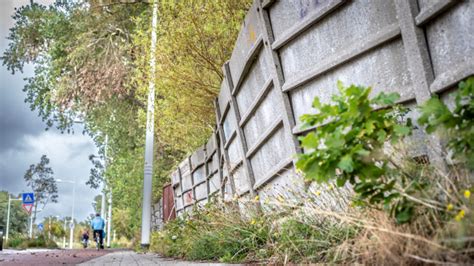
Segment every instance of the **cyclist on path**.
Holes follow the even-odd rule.
[[[103,218],[101,218],[99,213],[97,213],[95,218],[91,221],[91,226],[93,230],[93,235],[95,239],[97,233],[99,235],[100,247],[102,249],[104,249],[103,240],[104,232],[105,222]]]

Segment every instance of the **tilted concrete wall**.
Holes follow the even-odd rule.
[[[217,127],[209,142],[181,163],[172,176],[178,215],[190,210],[193,205],[206,203],[210,195],[216,195],[225,200],[230,200],[236,195],[243,199],[250,199],[258,195],[262,203],[269,197],[281,196],[291,198],[290,188],[300,189],[303,185],[303,179],[294,172],[294,155],[301,151],[297,138],[308,132],[300,129],[299,117],[303,114],[312,112],[311,103],[316,95],[325,103],[336,93],[336,81],[340,80],[347,85],[352,84],[372,86],[374,94],[380,92],[398,92],[401,96],[400,102],[412,107],[427,100],[432,94],[439,94],[444,99],[449,99],[449,94],[459,81],[474,74],[474,1],[440,0],[296,0],[264,1],[256,0],[247,14],[230,59],[223,67],[224,79],[216,103]],[[423,132],[417,131],[412,142],[420,146],[415,150],[419,155],[428,154],[434,161],[435,153],[430,153]],[[338,208],[337,197],[328,192],[321,196],[323,205]],[[415,110],[410,116],[417,117]]]

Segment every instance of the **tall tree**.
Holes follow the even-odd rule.
[[[25,63],[34,63],[35,75],[28,79],[24,89],[27,94],[26,102],[46,121],[48,127],[55,126],[65,131],[71,130],[74,119],[84,121],[85,131],[92,136],[100,150],[99,156],[105,155],[105,136],[108,136],[107,155],[107,169],[94,162],[89,185],[95,186],[104,179],[111,186],[115,208],[128,215],[129,236],[139,229],[141,180],[143,175],[143,153],[146,118],[145,106],[150,75],[149,61],[151,5],[143,1],[93,0],[87,1],[57,1],[54,5],[45,6],[34,4],[19,8],[14,15],[15,23],[11,30],[9,38],[11,42],[2,59],[4,65],[13,72],[22,70]],[[154,165],[153,183],[156,187],[154,195],[157,200],[161,192],[161,184],[169,180],[169,171],[190,152],[207,140],[214,126],[213,100],[217,96],[222,79],[221,66],[230,56],[243,18],[252,0],[194,0],[190,1],[159,1],[160,16],[158,35],[156,86],[155,118],[156,139],[155,154],[158,159]]]
[[[51,162],[46,155],[42,155],[39,163],[35,165],[34,164],[30,165],[29,169],[25,172],[24,178],[27,184],[33,191],[35,196],[35,200],[33,208],[33,217],[32,221],[35,223],[39,205],[43,209],[50,201],[56,203],[58,202],[58,189],[52,168],[47,165]]]

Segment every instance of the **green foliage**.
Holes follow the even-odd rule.
[[[200,210],[196,208],[192,216],[177,219],[166,224],[164,230],[154,235],[152,242],[152,248],[156,251],[168,256],[185,258],[192,260],[218,260],[224,262],[235,262],[242,261],[251,257],[254,251],[263,248],[269,236],[270,228],[268,225],[269,220],[264,223],[265,218],[260,218],[252,222],[242,219],[237,209],[231,209],[225,210],[215,205],[209,205],[205,208]]]
[[[28,227],[28,217],[27,213],[23,209],[21,200],[12,200],[11,203],[10,216],[10,220],[9,237],[13,237],[16,235],[22,235],[27,233]],[[5,235],[7,216],[8,201],[8,197],[9,193],[5,191],[0,191],[0,216],[3,218],[0,218],[0,224],[2,224],[4,228],[4,235]],[[10,195],[12,199],[17,199],[22,195]]]
[[[64,227],[64,221],[59,220],[57,217],[49,216],[51,217],[45,217],[43,220],[42,224],[44,225],[44,229],[42,233],[44,237],[48,238],[50,236],[53,238],[59,238],[65,236],[66,236],[66,230]]]
[[[281,225],[277,239],[279,245],[279,249],[285,252],[285,256],[287,256],[289,261],[293,262],[310,261],[332,261],[330,250],[347,239],[351,239],[356,236],[357,231],[355,227],[349,227],[345,225],[337,224],[329,222],[311,222],[290,218]]]
[[[474,77],[470,77],[464,81],[460,82],[458,90],[454,94],[454,107],[452,111],[448,108],[448,106],[437,97],[433,97],[420,107],[421,115],[417,122],[423,125],[428,133],[432,133],[438,130],[444,129],[444,132],[448,139],[447,148],[453,152],[455,159],[463,163],[469,168],[474,169]]]
[[[158,66],[156,77],[157,94],[159,95],[156,107],[157,116],[155,128],[158,130],[159,140],[170,145],[175,150],[180,150],[188,153],[193,151],[207,140],[215,125],[214,99],[218,95],[223,76],[222,69],[223,64],[229,59],[243,19],[252,1],[248,0],[198,0],[196,1],[164,1],[160,3],[159,10],[160,23],[159,27],[158,44],[156,54]],[[149,33],[144,37],[149,39]]]
[[[354,190],[358,196],[357,203],[375,205],[381,204],[385,205],[400,223],[407,222],[413,214],[413,204],[400,194],[400,188],[404,188],[405,193],[418,190],[420,185],[396,169],[396,165],[384,151],[385,142],[395,144],[403,138],[411,133],[411,123],[409,119],[403,122],[404,114],[408,111],[394,102],[400,97],[395,93],[387,94],[382,92],[370,100],[371,89],[353,85],[345,88],[339,81],[338,86],[340,95],[336,95],[332,97],[333,104],[322,104],[316,96],[312,105],[316,110],[316,114],[306,114],[300,117],[305,127],[317,127],[305,136],[300,138],[302,147],[305,149],[305,153],[300,155],[296,164],[297,169],[302,171],[305,175],[306,179],[319,182],[327,182],[335,179],[338,186],[343,186],[348,182],[353,185]]]
[[[58,202],[58,189],[52,168],[48,166],[50,162],[49,158],[45,155],[42,155],[39,163],[35,165],[33,164],[29,167],[24,176],[25,181],[27,186],[33,191],[35,196],[35,200],[33,212],[33,217],[32,221],[35,222],[38,205],[42,205],[42,209],[46,206],[49,201],[56,203]]]
[[[13,238],[9,238],[8,242],[6,242],[5,246],[9,248],[17,248],[27,239],[20,237],[11,237]]]
[[[39,248],[58,248],[56,242],[46,238],[42,235],[41,235],[34,239],[30,239],[19,237],[13,238],[8,240],[7,247],[10,248],[18,249]]]
[[[339,245],[346,240],[355,236],[356,231],[353,227],[342,225],[336,225],[325,222],[319,222],[301,217],[292,217],[287,220],[281,214],[271,213],[263,215],[247,213],[249,217],[242,217],[235,206],[228,206],[209,204],[202,209],[195,209],[192,216],[177,219],[166,224],[163,230],[153,234],[151,246],[152,250],[167,256],[176,257],[192,260],[208,260],[226,262],[251,262],[262,261],[280,263],[285,262],[313,262],[332,261],[332,257],[328,255],[330,250]]]
[[[100,151],[93,163],[89,185],[94,188],[106,181],[113,190],[114,210],[122,219],[114,219],[124,236],[134,237],[140,226],[140,211],[143,170],[146,115],[145,109],[149,82],[152,77],[156,78],[155,127],[155,156],[153,183],[155,200],[162,193],[161,185],[168,181],[170,170],[190,152],[205,142],[211,133],[215,123],[213,104],[222,80],[221,66],[229,58],[243,18],[250,5],[251,0],[227,1],[208,1],[200,0],[191,2],[162,1],[159,6],[158,45],[156,53],[157,73],[150,74],[150,55],[151,5],[142,1],[122,2],[104,6],[103,1],[58,1],[48,7],[36,3],[19,8],[14,15],[15,22],[8,37],[11,42],[1,58],[3,62],[11,72],[22,71],[24,64],[33,63],[35,69],[33,77],[28,78],[25,88],[27,102],[33,110],[37,110],[49,128],[55,126],[64,131],[74,133],[73,122],[79,120],[84,122],[85,130],[94,140]],[[95,162],[107,160],[107,170]],[[108,144],[105,148],[105,136],[108,136]]]

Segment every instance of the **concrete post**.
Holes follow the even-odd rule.
[[[395,2],[404,46],[406,50],[406,55],[408,66],[413,83],[413,87],[417,103],[421,104],[430,99],[431,95],[430,86],[434,79],[434,73],[431,64],[425,34],[422,28],[417,27],[415,21],[415,17],[419,12],[418,4],[414,1],[406,0],[400,0]],[[433,165],[446,173],[446,164],[443,158],[441,141],[435,136],[426,135],[430,147],[428,147],[428,155]]]

